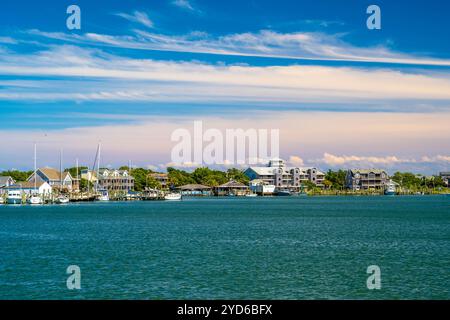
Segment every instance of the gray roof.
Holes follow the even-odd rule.
[[[210,190],[211,188],[211,187],[199,184],[189,184],[181,186],[177,189],[184,190]]]
[[[246,185],[236,181],[232,180],[230,180],[230,181],[226,183],[219,186],[217,187],[220,188],[249,188]]]
[[[382,169],[352,169],[350,170],[353,174],[355,173],[366,174],[373,173],[377,173],[381,174],[382,173],[386,173],[386,171]]]
[[[3,186],[5,186],[10,178],[11,180],[12,178],[11,176],[0,176],[0,187]],[[13,182],[14,184],[14,179]]]

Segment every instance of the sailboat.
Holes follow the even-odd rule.
[[[95,167],[95,163],[97,164],[96,177],[97,177],[96,186],[95,184],[96,193],[98,193],[97,198],[98,201],[108,201],[110,200],[108,190],[105,188],[99,188],[99,177],[100,163],[101,147],[101,143],[98,144],[98,145],[96,157],[93,170]]]
[[[34,188],[33,192],[27,200],[27,203],[33,205],[43,204],[43,200],[42,198],[37,191],[37,166],[36,161],[37,163],[36,152],[36,142],[34,145]]]
[[[62,154],[63,152],[61,148],[60,153],[60,195],[57,197],[56,202],[60,204],[64,204],[69,203],[69,198],[66,196],[62,194],[63,184],[63,177],[62,158]]]

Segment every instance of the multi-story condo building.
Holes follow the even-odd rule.
[[[273,185],[278,189],[287,189],[295,191],[299,191],[306,182],[309,181],[320,187],[323,187],[323,182],[325,178],[325,174],[314,167],[290,167],[286,166],[284,161],[280,159],[274,159],[276,160],[271,160],[267,166],[259,167],[250,167],[243,172],[251,180],[257,179],[262,180],[265,185]]]
[[[81,178],[89,181],[95,185],[99,184],[98,185],[99,188],[108,190],[109,191],[130,191],[134,189],[135,178],[131,176],[127,170],[105,169],[100,169],[97,177],[97,172],[95,171],[85,169],[81,171]]]
[[[134,177],[130,175],[128,171],[126,170],[104,169],[100,169],[98,173],[98,183],[100,187],[109,191],[129,191],[133,190],[135,181]]]
[[[447,187],[450,187],[450,172],[440,172],[440,175],[439,175],[442,179],[444,183]]]
[[[349,169],[346,174],[346,187],[349,189],[356,190],[379,189],[383,189],[390,183],[389,177],[386,171],[379,169]]]

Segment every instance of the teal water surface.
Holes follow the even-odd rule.
[[[178,202],[141,202],[72,204],[57,206],[0,206],[0,299],[450,299],[450,198],[444,196],[378,197],[290,197],[268,198],[215,198],[189,199]],[[81,270],[81,290],[68,290],[66,286],[66,267],[77,264]],[[366,285],[368,265],[378,265],[381,270],[381,290],[368,290]]]

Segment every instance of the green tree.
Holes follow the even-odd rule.
[[[86,179],[82,178],[80,181],[80,189],[82,192],[86,192],[89,188],[89,190],[93,190],[94,186],[94,184]]]
[[[153,177],[149,176],[147,176],[147,179],[146,186],[153,189],[162,189],[162,186],[160,182],[158,181]]]
[[[10,170],[6,171],[0,172],[0,176],[11,176],[15,181],[20,182],[26,181],[33,173],[35,171],[25,171],[13,170]]]
[[[419,177],[416,175],[412,173],[407,172],[401,173],[403,172],[395,172],[395,174],[391,177],[393,181],[397,182],[401,187],[411,190],[416,190],[420,189],[420,188],[423,183],[423,177]]]
[[[191,177],[191,174],[182,170],[176,169],[171,167],[167,168],[167,169],[169,181],[169,185],[172,185],[176,187],[181,186],[187,184],[192,184],[197,182]]]
[[[346,171],[342,170],[334,171],[330,169],[331,170],[328,170],[325,176],[325,179],[331,183],[331,188],[336,189],[342,189],[345,185]]]
[[[249,178],[245,175],[243,171],[235,168],[230,168],[232,169],[228,169],[227,173],[227,177],[234,180],[242,183],[248,185],[249,182]]]
[[[139,191],[143,191],[147,185],[148,181],[148,176],[152,171],[148,169],[140,168],[134,168],[130,170],[130,175],[134,177],[135,181],[134,190]],[[126,169],[119,169],[122,170],[128,170],[127,166]]]
[[[64,169],[64,172],[69,172],[70,174],[73,178],[77,178],[77,167],[70,167],[72,168],[68,168]],[[78,175],[81,175],[81,170],[85,170],[89,168],[86,166],[79,166],[78,169]]]

